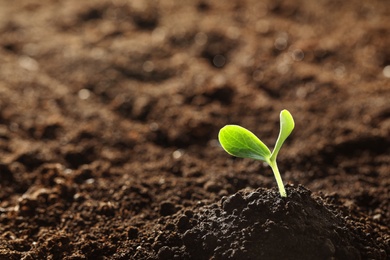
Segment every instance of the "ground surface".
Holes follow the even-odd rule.
[[[270,1],[145,1],[99,0],[93,1],[57,0],[0,1],[0,259],[209,259],[279,257],[297,259],[297,254],[310,260],[316,252],[318,259],[385,259],[390,257],[390,74],[390,3],[384,0],[358,1]],[[296,128],[279,154],[279,167],[292,195],[285,200],[278,198],[274,177],[268,167],[256,161],[232,158],[221,149],[216,138],[219,129],[226,124],[239,124],[251,130],[271,147],[278,135],[279,111],[285,107],[295,116]]]

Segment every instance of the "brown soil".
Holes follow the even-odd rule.
[[[284,1],[220,1],[124,0],[68,1],[43,0],[0,1],[0,259],[360,259],[390,259],[390,4],[385,0],[357,1],[308,0]],[[271,170],[258,161],[233,158],[224,152],[217,142],[218,130],[226,124],[239,124],[251,130],[270,146],[275,142],[279,129],[278,113],[286,107],[295,117],[296,128],[278,156],[279,165],[289,196],[280,199]]]

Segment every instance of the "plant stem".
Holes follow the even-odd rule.
[[[287,194],[284,187],[283,182],[281,178],[280,171],[279,173],[278,167],[276,161],[270,161],[269,164],[273,171],[279,190],[281,197],[287,197]]]

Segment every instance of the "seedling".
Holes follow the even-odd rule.
[[[292,116],[288,110],[282,110],[280,114],[280,128],[279,135],[272,153],[268,147],[255,135],[250,131],[238,125],[226,125],[220,130],[218,135],[219,141],[226,152],[231,155],[242,158],[249,158],[264,161],[270,166],[275,176],[281,197],[287,197],[286,193],[277,164],[276,159],[281,147],[294,128],[295,123]]]

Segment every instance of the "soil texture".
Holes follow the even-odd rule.
[[[310,0],[221,1],[213,0],[178,1],[170,0],[110,0],[76,1],[36,0],[12,1],[0,0],[0,259],[334,259],[390,259],[390,3],[385,0],[358,1]],[[278,155],[278,165],[288,193],[287,199],[279,196],[271,169],[257,160],[233,158],[223,151],[217,139],[219,129],[227,124],[238,124],[256,133],[270,148],[275,142],[279,129],[279,112],[287,108],[295,118],[296,127]]]

